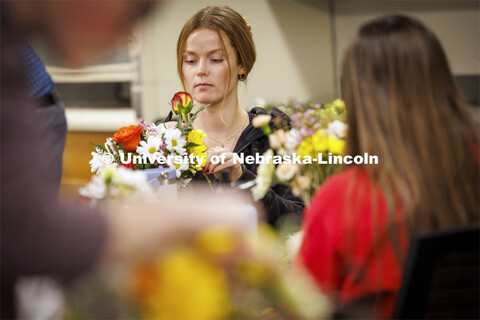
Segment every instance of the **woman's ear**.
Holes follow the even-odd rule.
[[[238,74],[238,78],[241,82],[242,81],[246,80],[246,74],[245,69],[244,67],[240,67]]]

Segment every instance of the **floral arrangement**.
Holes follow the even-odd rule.
[[[138,124],[120,128],[115,134],[113,138],[108,137],[104,145],[93,144],[96,150],[92,154],[92,159],[90,163],[92,172],[101,173],[105,167],[114,166],[122,166],[134,170],[141,170],[162,167],[176,170],[176,176],[185,186],[191,180],[192,176],[204,166],[206,161],[205,146],[202,139],[207,135],[202,131],[193,129],[192,124],[197,114],[207,106],[200,107],[192,116],[190,113],[193,107],[193,100],[190,94],[183,92],[177,92],[171,101],[172,109],[179,117],[176,125],[173,129],[165,124],[144,123],[141,119]]]
[[[108,276],[113,282],[109,285],[99,286],[105,279],[91,281],[94,292],[83,291],[84,299],[75,292],[67,297],[68,315],[77,314],[76,318],[95,318],[104,317],[117,318],[164,319],[326,319],[331,315],[332,305],[328,298],[316,287],[315,282],[301,269],[290,271],[283,257],[280,242],[272,230],[266,226],[262,226],[254,235],[240,235],[227,229],[216,227],[207,229],[193,237],[189,242],[171,249],[151,260],[140,262],[124,270],[122,277],[112,278],[112,273]],[[95,301],[101,301],[101,305],[95,305]],[[120,305],[112,301],[121,301]]]
[[[278,107],[291,116],[291,124],[284,123],[281,119],[273,119],[268,115],[260,115],[253,119],[252,124],[256,127],[260,127],[269,138],[270,149],[263,155],[265,159],[274,159],[280,156],[284,161],[271,161],[264,161],[259,166],[255,185],[252,189],[253,196],[257,200],[262,199],[272,185],[282,183],[291,186],[294,195],[301,197],[304,202],[308,204],[314,192],[325,180],[330,175],[338,171],[340,167],[336,164],[332,164],[327,161],[331,155],[342,155],[344,151],[347,126],[344,122],[345,114],[345,106],[342,100],[338,99],[330,103],[323,104],[316,104],[312,103],[303,105],[289,100],[288,104]]]
[[[80,196],[93,200],[101,200],[109,197],[118,198],[125,198],[134,195],[139,195],[145,197],[153,194],[153,189],[147,181],[147,177],[139,172],[122,167],[108,166],[98,174],[93,176],[90,182],[86,186],[79,189]]]

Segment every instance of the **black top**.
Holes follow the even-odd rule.
[[[287,214],[294,214],[301,215],[304,208],[304,204],[300,198],[294,196],[288,186],[284,185],[276,185],[268,190],[264,198],[260,201],[265,209],[267,216],[267,221],[274,226],[278,219]],[[238,154],[243,154],[244,157],[251,155],[255,156],[257,154],[261,155],[270,148],[268,136],[264,134],[261,128],[255,128],[251,123],[252,119],[257,115],[262,114],[268,114],[263,108],[255,107],[248,113],[249,119],[249,123],[240,136],[233,151]],[[258,166],[258,163],[248,164],[246,163],[242,165],[242,174],[238,181],[246,181],[255,180]],[[281,116],[286,123],[290,124],[291,119],[277,108],[273,108],[271,114],[273,120],[276,117]],[[222,184],[222,181],[216,179],[214,175],[210,173],[209,178],[213,185]],[[198,172],[193,179],[199,181],[206,181],[203,172]],[[170,113],[164,121],[171,121],[172,113]]]

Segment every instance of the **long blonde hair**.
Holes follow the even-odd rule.
[[[457,88],[441,45],[433,33],[417,20],[401,15],[389,15],[374,20],[362,26],[356,38],[344,56],[341,79],[342,93],[348,112],[348,123],[347,154],[373,154],[379,156],[379,165],[363,166],[373,181],[378,184],[387,199],[391,220],[396,205],[402,205],[404,218],[409,231],[426,230],[466,224],[479,220],[479,165],[478,152],[479,142],[478,129]]]

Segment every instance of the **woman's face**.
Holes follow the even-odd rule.
[[[233,95],[237,95],[238,74],[244,70],[238,64],[236,52],[227,36],[221,34],[227,53],[222,49],[221,39],[216,31],[206,28],[201,28],[193,31],[187,38],[183,55],[182,73],[189,91],[195,100],[202,104],[214,104],[222,101],[226,93],[228,98]],[[227,61],[227,54],[231,69],[230,73]],[[230,77],[230,86],[228,86],[229,82]]]

